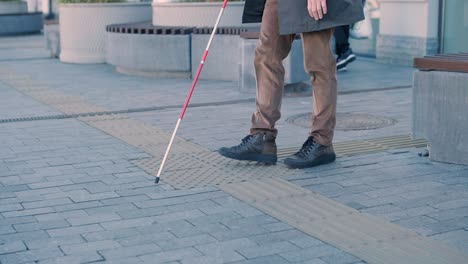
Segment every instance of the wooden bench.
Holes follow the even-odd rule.
[[[412,130],[414,138],[424,138],[430,142],[430,159],[437,161],[468,165],[468,53],[459,53],[457,54],[441,54],[423,57],[414,59],[414,67],[420,70],[414,73],[413,98],[413,125]]]

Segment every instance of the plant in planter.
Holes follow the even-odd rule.
[[[224,0],[154,0],[152,5],[153,7],[153,25],[166,26],[179,26],[202,27],[212,27],[219,13],[220,7],[220,2]],[[241,21],[244,4],[246,2],[237,0],[238,1],[229,1],[228,7],[226,10],[220,23],[220,27],[233,27],[242,26]]]
[[[63,62],[78,63],[105,63],[105,29],[107,25],[113,24],[139,22],[151,20],[151,4],[148,2],[140,2],[120,0],[60,0],[59,10],[60,16],[60,44],[61,48],[60,59]]]

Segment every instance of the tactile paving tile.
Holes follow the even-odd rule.
[[[281,179],[273,178],[269,179],[232,184],[222,185],[221,189],[239,199],[280,220],[308,234],[356,256],[369,263],[382,264],[458,264],[467,263],[468,257],[440,242],[418,235],[415,231],[409,230],[371,215],[363,213],[344,205]]]
[[[395,135],[397,136],[392,136],[365,140],[361,140],[344,142],[335,143],[334,148],[336,153],[339,157],[363,154],[367,154],[377,152],[385,151],[394,149],[409,148],[418,148],[427,146],[428,142],[423,139],[418,139],[416,140],[412,139],[410,135]],[[294,153],[299,149],[295,148],[286,148],[278,150],[278,157],[284,157],[290,155]]]

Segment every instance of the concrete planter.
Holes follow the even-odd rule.
[[[430,158],[435,161],[468,165],[468,138],[467,134],[468,128],[468,85],[468,74],[464,73],[435,71],[417,71],[414,75],[413,100],[413,137],[418,138],[423,138],[429,141],[431,146],[430,153]]]
[[[165,34],[157,34],[149,31],[147,26],[144,30],[138,30],[138,25],[130,29],[123,29],[117,25],[111,25],[106,33],[106,62],[111,65],[115,66],[116,71],[124,74],[145,76],[169,78],[190,78],[190,31],[180,33],[168,32]],[[147,23],[151,26],[151,20]],[[158,31],[155,27],[154,31]],[[145,28],[144,26],[139,28]]]
[[[28,9],[27,2],[21,1],[11,1],[6,2],[0,2],[0,15],[5,14],[12,14],[27,13],[28,11]]]
[[[240,62],[239,90],[244,93],[256,93],[256,82],[254,61],[255,53],[255,49],[259,39],[241,39]],[[282,61],[285,69],[284,84],[287,85],[292,85],[301,83],[310,80],[310,76],[306,73],[304,69],[302,45],[301,39],[294,39],[291,50],[288,56]]]
[[[218,34],[213,42],[209,52],[208,58],[204,65],[203,71],[200,76],[200,79],[210,80],[237,81],[239,80],[240,59],[240,49],[241,39],[239,35],[228,35]],[[192,76],[195,76],[199,64],[203,53],[204,53],[210,35],[206,34],[192,34]]]
[[[107,25],[120,23],[137,22],[151,19],[151,8],[150,3],[107,3],[103,4],[99,3],[85,4],[86,3],[74,4],[60,4],[60,43],[61,47],[60,60],[63,62],[76,63],[105,63],[105,29]]]
[[[161,3],[161,1],[156,1],[152,4],[153,8],[153,25],[158,26],[177,26],[200,27],[213,27],[219,13],[222,3],[220,2],[181,3]],[[242,15],[244,6],[244,2],[234,2],[229,3],[220,22],[220,27],[237,27],[242,26]]]

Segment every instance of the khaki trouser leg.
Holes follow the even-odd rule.
[[[304,60],[304,65],[306,72],[310,73],[313,90],[313,112],[312,129],[310,134],[319,144],[327,146],[331,145],[332,143],[336,121],[337,90],[336,67],[336,60],[330,49],[331,36],[333,35],[333,28],[315,32],[302,33]]]
[[[254,61],[256,73],[256,102],[257,110],[252,116],[252,122],[251,133],[255,133],[260,131],[270,133],[276,137],[277,133],[275,126],[276,121],[278,121],[281,115],[280,111],[284,85],[284,68],[282,62],[284,58],[286,58],[290,51],[294,35],[279,35],[279,30],[277,6],[277,0],[267,0],[266,2],[262,20],[261,30],[258,44],[255,53],[255,59]]]
[[[262,132],[270,133],[276,137],[277,131],[275,124],[281,116],[280,111],[284,85],[284,69],[282,61],[289,54],[295,35],[279,35],[279,27],[277,7],[277,0],[267,0],[263,15],[259,41],[255,53],[255,65],[257,85],[256,103],[257,109],[252,116],[251,133]],[[316,141],[323,145],[331,145],[335,123],[337,91],[336,82],[336,61],[330,50],[330,41],[333,30],[329,29],[317,32],[303,33],[302,37],[304,52],[304,63],[305,69],[311,76],[311,80],[314,90],[314,115],[311,135],[315,137]]]

